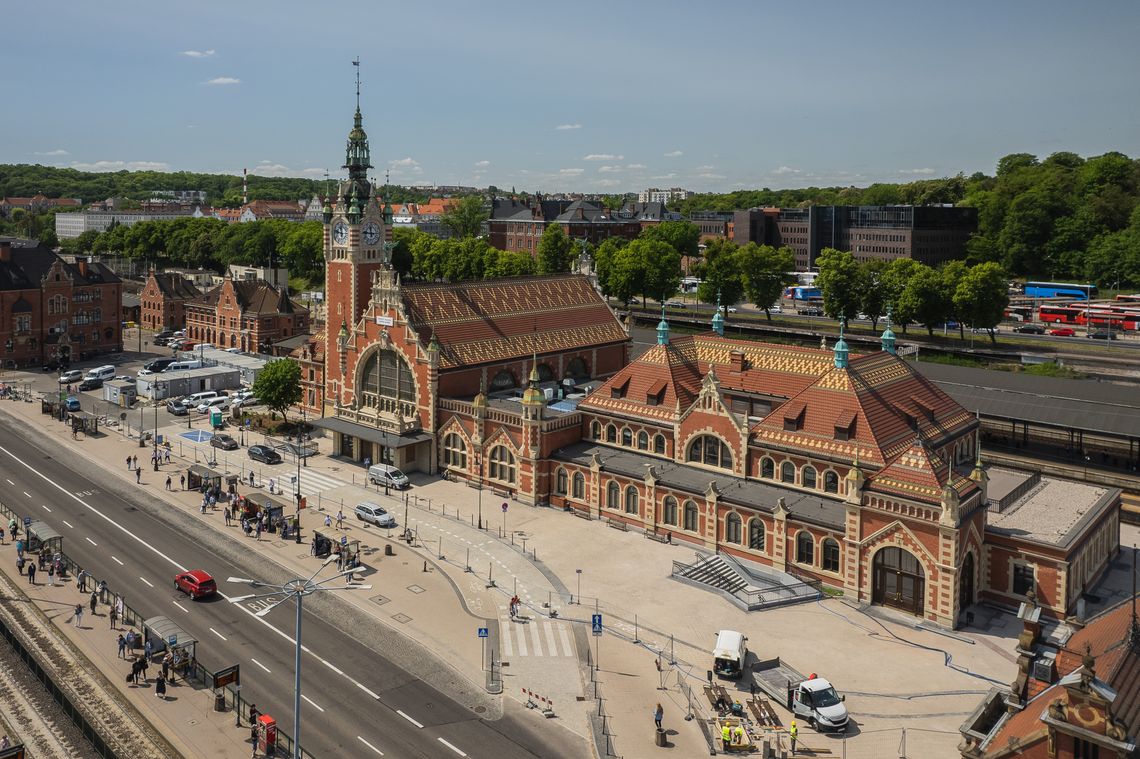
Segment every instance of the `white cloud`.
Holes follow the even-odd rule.
[[[652,176],[651,179],[658,180],[663,180],[674,179],[677,173],[671,172],[663,175]]]
[[[705,179],[724,179],[727,177],[725,175],[708,172],[696,174],[697,177]]]
[[[679,150],[674,150],[664,154],[665,157],[679,157],[683,155],[683,151]]]
[[[598,168],[599,173],[613,173],[621,171],[621,167],[613,165],[604,165]]]
[[[34,152],[33,155],[42,156],[60,156],[69,155],[69,151],[62,149],[55,149],[50,151],[38,152]]]
[[[622,180],[612,179],[604,179],[598,180],[595,184],[599,186],[606,187],[610,187],[620,185]]]
[[[640,170],[648,168],[643,164],[639,164],[636,163],[632,164],[627,164],[625,168],[631,170]]]
[[[232,77],[217,77],[204,82],[204,84],[211,85],[234,85],[242,83],[240,79]]]
[[[483,168],[490,166],[491,161],[487,160],[480,160],[474,164],[476,167]]]
[[[270,177],[300,177],[323,178],[326,170],[319,167],[312,167],[301,169],[295,169],[279,163],[264,159],[249,171],[253,174]]]
[[[776,175],[799,174],[801,170],[786,166],[782,165],[772,172],[772,173]]]
[[[904,175],[932,175],[936,173],[936,170],[932,168],[918,168],[914,169],[900,169],[897,173]]]
[[[389,165],[393,167],[399,167],[408,168],[418,166],[418,161],[410,157],[404,157],[406,158],[393,160],[389,161]]]
[[[139,171],[168,171],[169,165],[164,162],[140,161],[123,161],[119,160],[113,161],[102,160],[91,163],[72,162],[70,166],[76,170],[100,172],[126,170]]]
[[[625,156],[612,154],[591,154],[584,156],[582,160],[589,161],[602,161],[623,160]]]
[[[564,168],[559,170],[559,174],[563,176],[576,176],[581,175],[585,170],[581,168]]]
[[[563,131],[566,130],[574,130],[581,129],[582,125],[578,123],[568,124],[562,124],[555,127],[555,130]]]
[[[412,186],[423,187],[432,187],[434,186],[432,182],[423,180],[418,181],[414,182]]]
[[[212,57],[215,53],[214,48],[202,51],[194,50],[186,50],[181,52],[180,55],[192,58],[203,58]]]
[[[715,168],[715,166],[706,164],[702,165],[696,167],[695,171],[709,171]]]

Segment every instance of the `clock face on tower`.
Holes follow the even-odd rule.
[[[363,241],[368,245],[374,245],[380,240],[380,226],[375,222],[369,222],[363,226],[362,233]]]
[[[348,226],[344,221],[340,221],[334,226],[332,234],[334,241],[339,244],[344,244],[348,238]]]

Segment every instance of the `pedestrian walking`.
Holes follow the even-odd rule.
[[[180,485],[180,490],[185,490],[185,475],[181,473],[179,481]]]
[[[141,665],[139,659],[133,659],[132,661],[131,674],[129,678],[129,681],[136,685],[138,684],[138,678],[141,671]]]
[[[155,696],[165,700],[166,692],[166,679],[161,673],[156,680],[155,687]]]
[[[25,549],[24,542],[22,539],[16,541],[16,545],[17,555],[19,558],[23,558],[24,551]],[[13,538],[15,535],[13,532]]]
[[[343,529],[344,513],[339,509],[336,516],[336,529],[339,530]]]
[[[153,647],[152,641],[148,639],[145,643],[144,648],[144,652],[146,660],[148,660],[152,657]]]
[[[256,525],[256,530],[255,528],[257,542],[261,540],[262,528],[262,522],[259,520]]]
[[[224,509],[224,520],[227,527],[231,525],[232,520],[231,513],[230,509],[226,508],[228,509]]]
[[[168,475],[165,482],[166,490],[171,492],[172,488],[172,476]]]
[[[166,679],[169,675],[170,669],[172,661],[172,657],[168,650],[161,662],[161,677]]]
[[[138,469],[139,467],[137,463],[138,458],[137,455],[133,455],[132,458],[132,468]]]
[[[147,671],[149,664],[149,655],[145,657],[140,657],[140,673],[143,679],[144,684],[148,683]]]
[[[4,735],[5,736],[0,737],[0,750],[11,748],[11,742],[8,736]]]
[[[791,752],[792,756],[796,756],[796,746],[798,735],[798,727],[796,722],[793,718],[790,723],[789,729],[789,733]]]
[[[207,502],[207,497],[204,495],[200,504],[200,513],[205,515],[206,511]]]
[[[120,633],[117,638],[118,652],[118,658],[124,658],[126,649],[126,640],[124,636]]]
[[[135,469],[136,477],[136,482],[137,484],[141,484],[141,468],[137,468]]]
[[[92,615],[94,616],[96,611],[98,601],[97,592],[93,591],[90,596],[89,601]]]
[[[28,566],[28,576],[30,584],[35,585],[36,563],[31,561]]]
[[[659,731],[662,727],[663,712],[663,708],[661,703],[657,703],[654,713],[654,719],[656,727]]]
[[[1,525],[0,527],[0,544],[4,543],[5,534],[5,530]]]
[[[49,565],[48,572],[48,585],[53,588],[55,584],[55,567],[54,563]]]
[[[251,758],[257,756],[257,751],[260,731],[259,726],[255,721],[251,726],[251,741],[252,745],[251,754]]]
[[[324,526],[327,528],[331,526],[332,524],[332,520],[331,515],[327,514],[326,514],[324,522]]]
[[[258,717],[260,716],[260,712],[255,704],[251,703],[249,707],[249,720],[252,725],[256,725]]]
[[[132,469],[132,457],[127,455],[126,460],[126,465],[128,470]]]
[[[83,614],[83,608],[82,604],[76,604],[74,608],[74,621],[76,628],[81,627],[82,620]]]
[[[168,447],[164,453],[164,455],[165,463],[169,464],[170,463],[171,455],[171,451]]]
[[[363,461],[363,465],[366,470],[367,471],[371,466],[371,462],[372,464],[370,457],[366,456]]]

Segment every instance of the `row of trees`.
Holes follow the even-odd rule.
[[[1008,302],[1008,275],[998,263],[988,262],[971,266],[961,261],[951,261],[937,270],[911,259],[858,262],[851,253],[834,249],[824,249],[818,258],[819,274],[816,283],[822,293],[825,313],[832,318],[852,320],[860,313],[871,320],[874,328],[891,305],[893,323],[900,325],[905,333],[909,324],[916,323],[924,325],[931,336],[935,326],[951,321],[957,321],[960,334],[964,337],[965,325],[988,330],[992,341],[996,342],[993,330],[1002,319]]]

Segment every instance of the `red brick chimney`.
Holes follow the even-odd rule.
[[[0,262],[9,262],[11,259],[11,243],[8,241],[0,241]]]
[[[77,260],[78,270],[82,276],[86,277],[88,272],[88,260],[85,258],[81,258]]]

